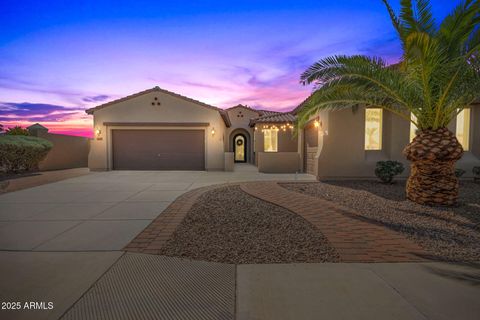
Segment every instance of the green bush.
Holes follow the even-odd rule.
[[[7,129],[5,132],[6,135],[14,135],[29,136],[30,134],[28,130],[23,128],[19,126],[15,126],[15,127]]]
[[[53,146],[52,143],[44,139],[30,136],[14,135],[4,135],[0,137],[0,170],[9,173],[15,173],[37,169],[40,161],[44,159]]]
[[[379,161],[376,163],[375,174],[382,182],[387,183],[392,183],[393,179],[395,176],[400,174],[404,171],[404,167],[403,164],[397,161],[392,161],[388,160],[390,161]]]
[[[465,170],[461,169],[457,169],[459,168],[455,169],[455,176],[458,178],[462,177],[466,172]]]

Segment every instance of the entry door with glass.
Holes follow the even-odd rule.
[[[235,162],[246,162],[246,140],[244,136],[242,135],[236,135],[234,139],[234,158]]]

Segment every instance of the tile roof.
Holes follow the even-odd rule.
[[[32,130],[45,130],[49,131],[47,130],[49,129],[44,126],[38,123],[36,123],[28,127],[27,128],[27,129]]]
[[[254,126],[257,123],[294,123],[296,119],[296,116],[291,113],[285,113],[275,112],[277,113],[269,114],[256,118],[250,120],[250,126]]]

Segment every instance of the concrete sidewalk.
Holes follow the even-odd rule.
[[[50,310],[0,311],[0,319],[56,319],[109,320],[134,319],[138,320],[163,319],[311,320],[315,319],[370,320],[374,319],[389,320],[417,319],[460,320],[478,319],[480,314],[480,266],[437,263],[360,264],[351,263],[252,265],[232,265],[195,261],[152,255],[115,252],[75,253],[3,252],[0,255],[0,297],[2,301],[38,301],[53,302],[54,308]]]
[[[398,320],[405,319],[472,320],[480,318],[480,264],[470,266],[441,263],[408,263],[350,264],[341,263],[335,264],[246,265],[237,267],[237,320],[268,319],[283,320],[350,319],[354,320],[393,319]]]

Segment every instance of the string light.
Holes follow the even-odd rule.
[[[294,127],[292,124],[288,123],[287,124],[283,124],[278,126],[274,124],[272,125],[263,125],[262,128],[262,132],[264,132],[267,130],[282,131],[286,132],[288,128],[289,129],[291,130],[295,128]],[[257,130],[257,127],[255,127],[255,130]]]

